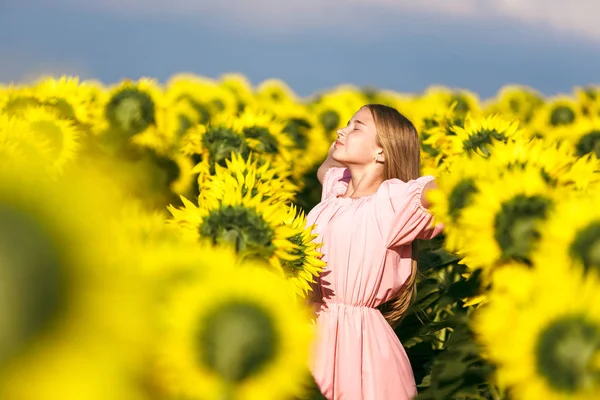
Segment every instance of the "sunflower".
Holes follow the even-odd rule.
[[[230,158],[226,160],[226,167],[215,165],[215,175],[206,175],[206,179],[199,181],[200,187],[200,198],[199,202],[203,203],[202,197],[207,194],[214,196],[214,191],[217,186],[225,190],[234,190],[240,186],[243,196],[250,192],[253,197],[260,193],[265,201],[273,203],[280,203],[293,201],[298,188],[291,183],[284,174],[272,167],[268,162],[264,162],[260,165],[261,159],[253,154],[249,155],[245,160],[241,155],[233,153]]]
[[[592,118],[600,116],[600,86],[596,85],[587,85],[583,87],[575,87],[574,92],[575,98],[579,101],[582,110],[582,114],[587,117]]]
[[[289,241],[295,245],[296,249],[291,252],[296,259],[286,259],[281,261],[284,272],[299,296],[304,297],[311,289],[309,284],[315,282],[314,278],[319,275],[326,263],[321,260],[322,255],[317,249],[322,246],[313,241],[317,236],[312,233],[313,226],[307,228],[305,214],[296,210],[295,206],[291,205],[289,209],[287,217],[283,223],[294,230],[295,234],[289,238]]]
[[[113,140],[122,141],[142,132],[156,124],[156,111],[160,106],[163,100],[162,88],[153,80],[143,78],[136,82],[128,80],[123,81],[111,89],[107,97],[104,107],[104,114],[109,131]],[[105,130],[107,126],[99,126],[96,130]]]
[[[518,120],[527,125],[532,119],[536,112],[543,106],[544,102],[542,94],[535,90],[529,87],[521,85],[506,85],[499,90],[495,98],[491,99],[485,107],[485,113],[489,115],[500,114],[510,120]]]
[[[522,133],[518,127],[518,121],[510,121],[504,120],[500,115],[494,115],[486,117],[476,118],[468,116],[465,120],[464,127],[458,126],[451,127],[456,136],[449,136],[452,143],[451,154],[460,154],[464,152],[473,153],[483,157],[488,157],[495,143],[502,143],[522,137]]]
[[[280,203],[265,202],[261,193],[254,195],[248,191],[244,194],[243,187],[239,186],[233,188],[215,184],[207,190],[207,194],[202,197],[198,207],[184,197],[181,197],[184,207],[178,209],[170,205],[168,209],[174,218],[170,222],[181,227],[186,238],[190,240],[196,240],[205,239],[216,245],[230,245],[244,258],[262,258],[268,260],[275,270],[282,273],[281,260],[294,259],[293,252],[296,247],[289,239],[295,233],[293,229],[283,224],[288,212]]]
[[[441,165],[444,159],[456,153],[453,149],[454,136],[456,136],[455,127],[464,127],[464,118],[456,116],[454,110],[455,104],[448,108],[441,110],[432,110],[431,113],[424,114],[423,118],[420,123],[419,136],[421,144],[421,153],[424,159],[429,161],[423,166],[428,169],[434,169]]]
[[[294,147],[294,143],[283,131],[285,125],[284,121],[270,113],[256,113],[249,110],[244,112],[237,118],[223,121],[223,124],[235,131],[242,132],[246,139],[251,150],[261,155],[265,159],[276,165],[284,165],[289,167],[292,160],[291,151]]]
[[[116,202],[106,198],[110,192],[108,185],[94,186],[101,181],[89,171],[71,173],[68,180],[53,182],[37,179],[37,170],[28,165],[3,170],[0,176],[0,217],[3,222],[0,232],[1,317],[0,334],[0,397],[25,399],[70,398],[94,398],[109,385],[115,398],[134,398],[136,381],[128,368],[139,362],[148,321],[138,316],[147,309],[142,306],[144,288],[140,281],[128,274],[129,257],[120,258],[120,269],[113,268],[107,273],[107,256],[114,248],[103,220],[113,212]]]
[[[465,236],[460,222],[465,208],[472,204],[474,197],[478,192],[480,181],[486,179],[488,175],[494,172],[489,163],[479,157],[471,158],[467,154],[450,158],[444,163],[445,168],[435,172],[437,187],[426,194],[431,204],[431,209],[437,221],[444,224],[444,232],[446,237],[445,246],[449,251],[456,251],[462,248],[466,244],[463,240]]]
[[[556,209],[551,215],[549,219],[542,224],[541,229],[544,233],[539,244],[539,249],[534,255],[534,259],[547,257],[555,262],[559,266],[569,268],[573,265],[581,266],[587,271],[593,270],[600,274],[600,211],[598,207],[600,199],[600,192],[597,188],[595,193],[584,197],[578,196],[571,196],[571,198],[565,198],[557,204]]]
[[[16,166],[35,165],[46,173],[50,172],[47,168],[50,161],[44,157],[51,151],[46,148],[47,142],[38,140],[29,129],[28,124],[20,118],[16,117],[10,117],[6,114],[0,114],[0,163],[4,168],[7,166]],[[44,174],[45,178],[49,174]]]
[[[184,136],[181,141],[181,151],[186,155],[191,156],[193,160],[197,163],[193,171],[200,174],[199,181],[203,180],[206,174],[210,175],[216,173],[216,164],[226,168],[226,161],[233,154],[238,154],[243,158],[247,160],[251,152],[251,148],[243,132],[233,129],[233,127],[218,123],[212,123],[208,125],[200,124],[190,129]]]
[[[26,121],[28,125],[28,129],[38,142],[44,143],[41,147],[47,152],[46,157],[49,161],[52,170],[60,174],[68,163],[76,159],[80,144],[82,133],[70,120],[62,119],[56,111],[43,107],[31,107],[24,111],[22,119]]]
[[[472,197],[471,204],[463,209],[459,222],[463,230],[465,247],[457,253],[465,257],[460,261],[473,269],[483,269],[483,279],[487,278],[493,269],[510,261],[530,263],[531,252],[535,249],[540,235],[539,224],[547,218],[555,203],[556,194],[535,168],[526,168],[518,170],[508,171],[497,177],[491,174],[477,182],[478,190]]]
[[[542,136],[552,138],[558,138],[568,136],[569,132],[582,116],[580,105],[571,97],[565,96],[558,96],[549,99],[545,105],[539,109],[532,121],[532,126],[534,133],[538,136]]]
[[[217,264],[208,278],[194,281],[174,291],[162,314],[163,332],[157,351],[157,379],[167,394],[178,398],[183,397],[191,399],[237,399],[260,400],[289,398],[301,394],[305,371],[308,365],[309,347],[312,335],[308,311],[297,303],[287,289],[283,280],[263,269],[249,265],[234,269],[227,265]]]
[[[500,171],[518,168],[531,167],[538,168],[542,177],[551,185],[557,187],[570,187],[579,191],[584,190],[599,179],[598,164],[588,157],[578,157],[570,144],[541,138],[532,140],[522,139],[505,143],[496,143],[491,154],[487,161]]]
[[[169,103],[173,105],[184,104],[192,108],[196,114],[193,118],[201,123],[206,124],[210,122],[212,118],[218,115],[234,116],[238,111],[238,107],[236,98],[231,92],[220,86],[218,82],[214,80],[189,74],[176,74],[169,79],[166,86],[165,94]]]
[[[254,94],[254,90],[249,80],[243,75],[235,73],[228,73],[222,75],[219,79],[220,86],[232,93],[237,101],[237,108],[238,112],[241,112],[248,107],[253,107],[257,104],[257,100]]]
[[[534,269],[521,268],[516,275],[503,274],[503,283],[497,282],[502,290],[492,291],[489,303],[475,315],[474,326],[478,339],[485,347],[485,356],[497,366],[496,375],[498,383],[509,390],[511,397],[522,399],[594,399],[600,397],[600,290],[600,281],[597,274],[584,274],[580,268],[568,269],[558,265],[556,260],[547,255],[537,259]]]
[[[468,115],[480,115],[481,109],[478,96],[474,93],[467,90],[453,90],[445,87],[433,85],[429,87],[423,94],[420,100],[421,104],[429,108],[431,113],[433,113],[451,108],[454,114],[454,117],[459,119],[464,118]]]
[[[38,80],[32,88],[35,95],[42,105],[54,108],[63,118],[70,119],[85,125],[92,126],[96,121],[96,116],[95,109],[102,97],[102,92],[104,89],[101,84],[93,81],[80,81],[79,77],[62,76],[57,79],[50,77]]]
[[[298,99],[294,91],[284,82],[278,79],[267,79],[259,84],[256,89],[256,98],[261,103],[290,104],[296,103]]]
[[[317,119],[327,134],[329,144],[334,140],[336,130],[345,125],[360,108],[367,103],[367,97],[357,88],[350,85],[342,85],[332,90],[318,95],[316,99],[310,104],[309,109],[316,115]]]
[[[571,130],[569,130],[562,139],[572,144],[574,148],[576,155],[580,157],[590,154],[600,160],[600,116],[596,116],[591,118],[580,118],[574,125]]]

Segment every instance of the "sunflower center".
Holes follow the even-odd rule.
[[[580,139],[576,146],[576,151],[578,156],[583,156],[590,153],[594,153],[596,157],[600,159],[600,130],[593,130],[580,138]]]
[[[470,178],[466,178],[461,181],[456,185],[454,187],[450,193],[448,200],[449,204],[449,214],[455,222],[463,209],[470,204],[473,196],[478,191],[475,185],[474,179]]]
[[[283,130],[283,134],[284,133],[295,143],[297,148],[301,150],[306,150],[308,146],[308,139],[307,137],[308,133],[312,127],[310,123],[304,119],[300,118],[294,118],[290,119]]]
[[[249,148],[245,139],[242,135],[230,129],[219,126],[210,126],[202,138],[202,143],[207,150],[210,156],[210,160],[211,173],[214,174],[214,165],[217,164],[226,168],[226,160],[230,158],[232,153],[240,154],[245,159],[247,159],[249,155]]]
[[[155,105],[149,94],[134,88],[127,88],[118,92],[111,98],[106,107],[105,112],[107,118],[112,128],[115,128],[132,136],[143,131],[150,125],[155,123]]]
[[[450,104],[456,102],[455,111],[457,114],[461,114],[464,115],[470,110],[469,103],[465,97],[461,94],[454,94],[450,100]]]
[[[600,349],[600,328],[581,316],[572,315],[555,320],[540,333],[536,350],[536,364],[538,372],[545,377],[548,384],[556,389],[570,393],[595,387],[600,381],[600,371],[593,361]]]
[[[503,132],[499,132],[494,129],[489,130],[487,129],[482,129],[478,131],[473,133],[467,140],[463,141],[463,148],[467,151],[474,151],[478,150],[488,157],[490,153],[488,147],[495,141],[499,141],[506,142],[507,138]]]
[[[569,251],[570,255],[582,262],[585,268],[589,269],[594,266],[600,270],[600,221],[595,221],[577,233],[574,240],[570,246]]]
[[[554,108],[551,113],[550,120],[550,125],[555,126],[568,125],[573,123],[576,116],[574,111],[569,106],[561,105]]]
[[[546,217],[550,206],[550,200],[544,197],[536,195],[532,196],[519,195],[514,198],[502,204],[501,209],[496,215],[494,223],[495,232],[494,237],[502,252],[502,259],[514,259],[522,262],[529,263],[529,255],[535,245],[539,239],[540,235],[537,225],[540,220]]]
[[[272,240],[275,234],[272,229],[259,213],[252,209],[241,206],[224,206],[220,208],[212,211],[203,221],[199,228],[200,235],[211,238],[214,244],[226,244],[233,245],[237,252],[246,254],[263,256],[267,258],[272,254],[273,250]]]
[[[335,130],[339,126],[340,122],[340,117],[338,113],[334,110],[329,109],[323,112],[319,116],[319,120],[323,127],[328,131]]]
[[[64,279],[60,257],[53,241],[46,230],[27,215],[13,208],[0,204],[0,275],[0,365],[20,351],[33,339],[48,328],[59,316],[64,304],[68,289],[64,287]]]
[[[244,129],[244,134],[248,137],[253,139],[257,139],[260,143],[257,150],[262,153],[274,154],[278,153],[279,148],[279,144],[277,139],[267,128],[255,126],[256,127],[249,127]]]
[[[215,310],[202,319],[201,324],[206,327],[198,338],[201,351],[200,361],[229,382],[241,382],[261,372],[276,356],[278,343],[278,335],[271,316],[261,307],[254,304],[238,302],[231,302],[215,309]]]
[[[54,157],[58,158],[63,150],[64,140],[64,134],[59,127],[54,122],[45,120],[47,121],[35,121],[30,124],[31,129],[41,138],[48,139],[49,143],[49,147]]]
[[[304,270],[304,265],[306,258],[306,246],[304,242],[302,233],[299,233],[287,239],[297,247],[293,249],[288,250],[288,252],[293,258],[293,260],[282,260],[281,262],[282,266],[288,275],[295,276],[297,275],[297,273]]]

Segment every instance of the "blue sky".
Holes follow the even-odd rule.
[[[502,85],[513,83],[530,85],[547,95],[570,92],[573,86],[600,82],[600,31],[591,15],[597,15],[600,7],[590,0],[572,0],[570,8],[552,0],[470,0],[460,1],[422,0],[418,2],[399,0],[291,0],[287,3],[273,0],[224,0],[220,2],[200,0],[4,0],[0,5],[0,82],[31,80],[42,74],[75,74],[109,83],[125,78],[151,76],[163,81],[177,72],[190,72],[214,78],[228,72],[244,73],[254,85],[267,78],[284,79],[301,97],[345,83],[373,86],[404,92],[418,92],[434,84],[472,90],[484,98],[494,95]]]

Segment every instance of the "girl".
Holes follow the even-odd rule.
[[[392,329],[408,307],[415,285],[416,263],[412,258],[412,243],[416,238],[431,239],[442,230],[442,225],[431,226],[433,216],[428,211],[424,193],[434,185],[432,176],[420,177],[420,146],[417,133],[412,123],[395,109],[382,105],[366,105],[355,114],[345,128],[339,129],[337,139],[331,147],[327,158],[318,171],[318,177],[323,186],[321,202],[313,208],[307,216],[308,226],[316,224],[317,241],[322,242],[323,259],[327,264],[313,288],[311,300],[316,312],[317,337],[311,362],[312,373],[324,396],[332,400],[365,400],[410,399],[416,395],[416,386],[411,366],[403,347]],[[392,300],[392,310],[386,317],[375,307]]]

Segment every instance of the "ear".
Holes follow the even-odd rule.
[[[385,155],[382,148],[377,152],[378,156],[378,160],[382,163],[386,162],[385,161]]]

